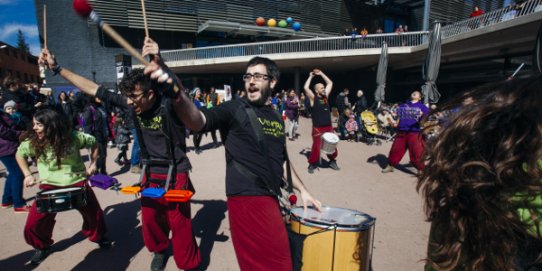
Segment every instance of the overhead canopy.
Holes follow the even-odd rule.
[[[264,36],[282,38],[302,38],[325,37],[330,37],[330,35],[319,33],[300,31],[296,31],[290,28],[272,27],[261,26],[224,21],[209,20],[199,26],[197,32],[198,34],[205,31],[214,32],[224,32],[230,35],[260,36]]]

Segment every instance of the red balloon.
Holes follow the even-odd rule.
[[[73,3],[73,7],[75,11],[78,15],[83,17],[86,18],[89,16],[93,9],[90,5],[86,0],[74,0]]]
[[[262,17],[258,17],[256,20],[256,25],[260,26],[264,26],[265,24],[265,19]]]

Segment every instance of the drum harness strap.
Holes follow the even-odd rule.
[[[283,180],[283,178],[279,177],[276,172],[272,170],[269,157],[269,150],[264,138],[263,128],[259,122],[254,110],[248,103],[243,109],[239,109],[236,114],[235,117],[240,124],[244,122],[244,117],[238,113],[245,112],[249,120],[256,137],[261,153],[266,157],[268,169],[274,181],[258,176],[236,160],[226,148],[227,166],[232,166],[242,175],[255,183],[260,184],[272,194],[276,196],[280,202],[282,211],[289,215],[291,207],[294,203],[290,203],[287,197],[291,194],[293,194],[293,189],[290,164],[286,147],[286,142],[284,145],[284,152],[286,163],[286,170],[287,176],[285,186],[281,187],[286,191],[288,195],[283,195],[280,185],[275,180]],[[284,126],[284,122],[278,112],[275,112],[282,125]]]
[[[167,151],[168,159],[151,159],[145,144],[140,124],[138,119],[134,120],[141,151],[143,168],[139,180],[138,184],[143,186],[148,187],[151,182],[162,183],[161,180],[152,180],[150,177],[150,165],[168,166],[168,170],[166,182],[164,188],[168,191],[171,180],[174,186],[176,179],[176,162],[174,152],[174,146],[171,128],[171,119],[168,101],[169,101],[165,96],[161,97],[160,111],[161,120],[161,130],[164,135],[167,146]],[[143,177],[145,176],[147,181],[143,185]]]

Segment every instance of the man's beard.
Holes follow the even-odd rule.
[[[271,96],[272,90],[269,86],[264,87],[266,88],[260,89],[260,98],[254,101],[248,99],[250,104],[257,106],[264,106],[266,103],[269,97]],[[249,94],[249,90],[247,90],[247,95]]]

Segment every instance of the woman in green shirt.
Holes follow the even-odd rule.
[[[71,122],[62,114],[54,110],[46,109],[37,112],[33,119],[33,132],[28,140],[24,141],[19,147],[16,154],[17,161],[25,177],[23,182],[27,188],[39,183],[39,188],[43,191],[69,187],[85,187],[87,195],[86,205],[77,209],[81,214],[83,218],[82,232],[88,237],[90,241],[98,243],[101,248],[110,247],[110,243],[105,237],[106,227],[102,210],[93,191],[86,181],[88,176],[96,171],[96,163],[97,154],[96,141],[94,137],[83,133],[72,131],[70,126]],[[28,244],[35,248],[36,252],[31,259],[31,264],[36,265],[42,262],[50,253],[53,242],[52,237],[56,213],[52,212],[39,213],[35,201],[31,206],[24,230],[25,239]],[[33,176],[26,161],[30,157],[37,158],[37,165],[39,176],[39,181]],[[90,167],[86,168],[79,151],[84,148],[92,148]]]
[[[444,107],[441,112],[453,112],[443,124],[439,134],[426,145],[426,167],[419,179],[418,189],[424,198],[426,215],[431,223],[426,270],[541,270],[542,243],[541,239],[542,199],[542,174],[539,162],[542,156],[542,78],[538,75],[503,83],[488,85],[465,93],[455,101]]]

